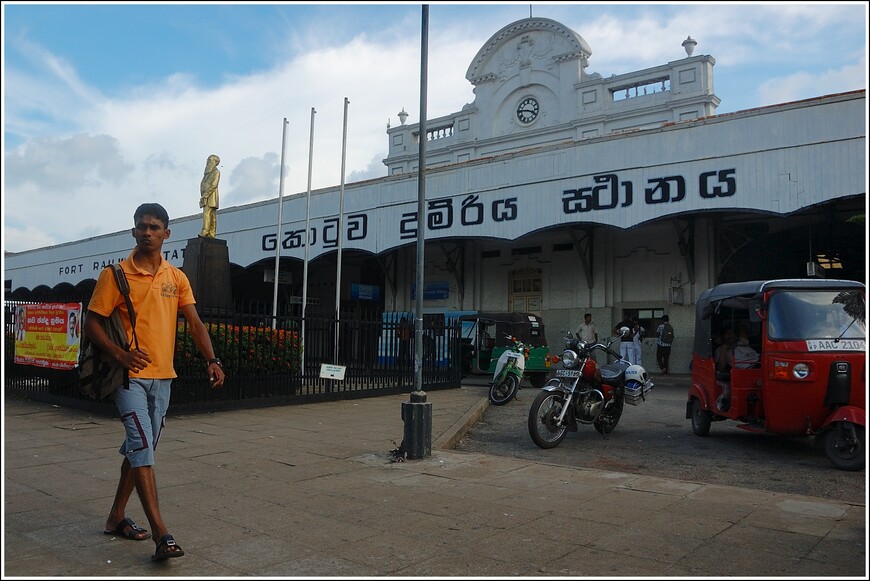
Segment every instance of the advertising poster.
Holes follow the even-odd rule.
[[[75,368],[78,360],[81,338],[81,325],[82,303],[46,303],[45,304],[19,305],[15,311],[15,363],[62,370]]]

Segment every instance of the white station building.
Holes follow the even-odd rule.
[[[310,202],[305,192],[284,196],[281,240],[276,234],[277,200],[218,210],[218,237],[228,242],[234,298],[272,300],[276,246],[280,243],[280,299],[297,302],[305,290],[310,304],[335,305],[337,267],[341,265],[341,308],[372,307],[390,311],[415,311],[419,141],[426,138],[424,311],[520,311],[542,315],[549,343],[560,348],[566,330],[575,330],[588,311],[602,335],[609,335],[614,324],[635,313],[651,328],[667,313],[676,331],[670,371],[687,372],[691,354],[695,300],[706,288],[725,281],[826,276],[865,281],[866,248],[863,215],[867,200],[866,91],[862,90],[719,115],[713,81],[714,57],[693,54],[696,41],[675,39],[675,60],[647,69],[607,77],[587,71],[593,50],[580,35],[554,20],[535,17],[516,21],[496,32],[478,52],[464,75],[474,88],[475,100],[451,115],[427,120],[423,137],[419,125],[405,125],[406,112],[399,113],[402,124],[388,129],[387,177],[338,186],[312,191]],[[127,257],[133,243],[127,230],[75,242],[6,255],[5,299],[44,300],[90,289],[103,266]],[[167,260],[181,268],[186,244],[200,232],[201,215],[172,219],[173,236],[164,246]],[[655,374],[654,337],[649,328],[642,363]],[[303,280],[307,220],[308,280]]]

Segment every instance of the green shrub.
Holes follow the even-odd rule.
[[[299,369],[301,364],[302,348],[297,331],[259,327],[205,323],[217,357],[221,358],[223,369],[227,374],[241,376],[284,374],[295,374]],[[175,367],[178,375],[184,375],[202,370],[204,362],[185,323],[179,322],[176,338]]]

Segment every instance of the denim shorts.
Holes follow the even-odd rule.
[[[153,465],[155,452],[164,423],[164,419],[168,408],[171,390],[171,379],[153,379],[129,378],[129,388],[119,387],[114,393],[116,408],[125,427],[126,438],[118,453],[125,456],[134,468]]]

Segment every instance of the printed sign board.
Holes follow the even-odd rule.
[[[333,379],[343,381],[345,377],[346,366],[344,366],[325,364],[321,364],[320,378]]]
[[[57,369],[72,369],[77,366],[80,344],[82,303],[44,303],[41,304],[18,305],[14,312],[15,352],[14,363],[21,365],[29,365]]]

